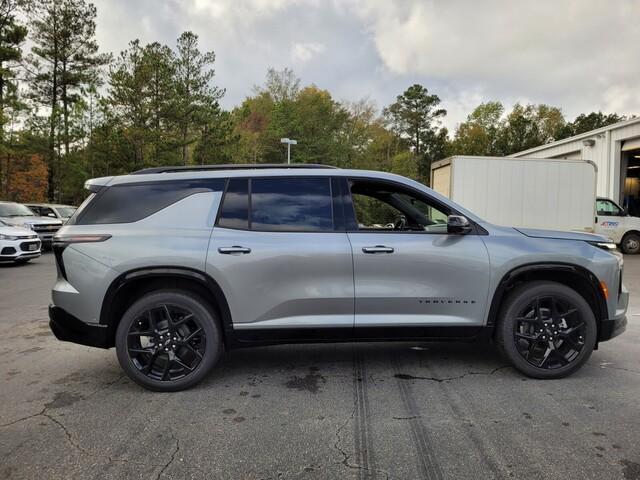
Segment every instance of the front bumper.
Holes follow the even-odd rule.
[[[627,319],[626,315],[622,315],[624,316],[612,319],[602,320],[600,325],[599,336],[598,340],[601,342],[609,340],[619,335],[625,331],[627,326]]]
[[[58,306],[53,305],[49,305],[49,316],[50,320],[49,324],[52,331],[58,340],[70,342],[88,346],[103,348],[109,348],[113,346],[113,342],[111,332],[105,325],[93,324],[88,324],[80,320]]]

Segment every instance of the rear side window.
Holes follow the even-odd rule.
[[[103,189],[75,218],[74,223],[79,225],[98,224],[125,223],[135,222],[147,217],[180,200],[197,193],[216,191],[223,191],[225,179],[193,179],[191,180],[167,181],[117,185]]]
[[[228,184],[217,224],[221,227],[235,229],[249,229],[249,207],[248,184],[248,180],[240,178],[231,178]]]
[[[315,178],[289,177],[287,178],[264,178],[251,180],[251,229],[256,230],[279,231],[333,231],[332,200],[330,182],[330,178]]]

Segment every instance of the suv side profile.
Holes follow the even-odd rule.
[[[421,184],[393,174],[309,165],[235,166],[150,168],[131,175],[93,179],[85,185],[92,193],[55,237],[54,246],[58,274],[49,311],[51,328],[58,339],[103,348],[115,347],[119,363],[132,380],[151,390],[174,391],[188,388],[202,380],[216,363],[224,349],[295,342],[464,340],[489,337],[517,370],[536,378],[559,378],[573,373],[585,363],[598,344],[625,330],[628,293],[622,283],[622,257],[605,237],[582,233],[509,228],[492,225]]]

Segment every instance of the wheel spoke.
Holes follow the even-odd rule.
[[[167,359],[162,375],[162,378],[160,378],[164,381],[168,378],[171,364],[173,362],[169,359]]]
[[[169,309],[167,305],[163,303],[162,307],[165,312],[166,316],[167,316],[167,320],[169,324],[173,323],[172,317]]]
[[[135,337],[136,336],[140,337],[141,336],[149,336],[149,337],[153,336],[154,332],[150,331],[132,331],[134,332],[129,332],[128,335],[131,336]]]
[[[143,373],[148,374],[152,371],[152,368],[155,362],[160,354],[160,350],[155,350],[149,360],[148,364],[143,368]]]
[[[183,345],[200,359],[202,359],[202,354],[192,346],[188,343],[186,343]]]
[[[130,353],[152,354],[153,354],[155,350],[152,348],[138,348],[133,347],[129,348],[129,350]]]
[[[192,313],[190,313],[180,318],[174,322],[173,321],[173,326],[176,327],[177,327],[183,324],[194,317]]]
[[[183,340],[183,342],[187,343],[193,339],[195,335],[199,334],[202,330],[201,326],[200,328],[199,326],[197,329],[192,332],[186,337]]]
[[[176,356],[176,357],[174,360],[175,364],[176,363],[184,369],[190,371],[192,371],[195,367],[193,368],[187,365],[180,359]]]
[[[527,340],[531,342],[534,342],[538,340],[538,334],[533,334],[520,332],[516,332],[515,336],[522,339]]]
[[[562,336],[568,336],[573,334],[577,332],[585,326],[584,322],[579,323],[581,324],[576,325],[565,330],[561,332]]]

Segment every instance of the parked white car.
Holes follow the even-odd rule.
[[[25,263],[32,259],[39,257],[41,254],[41,243],[37,235],[34,231],[24,228],[11,226],[0,220],[0,262],[4,262]]]
[[[54,234],[61,228],[62,222],[56,218],[42,217],[36,215],[28,208],[24,205],[13,202],[6,202],[0,201],[0,220],[11,226],[21,227],[30,229],[36,232],[44,248],[50,247],[52,243]]]
[[[635,254],[640,253],[640,218],[631,216],[613,200],[599,197],[596,201],[596,210],[595,233],[607,236],[620,246],[621,250],[625,253],[630,254]]]

